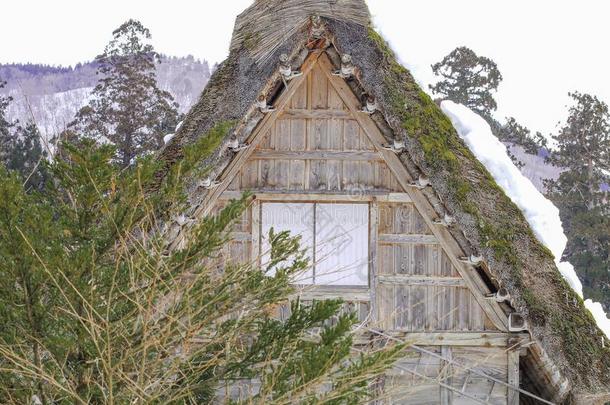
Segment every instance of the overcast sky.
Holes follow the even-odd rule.
[[[610,103],[610,62],[609,51],[610,25],[607,21],[610,9],[610,2],[603,0],[554,1],[513,0],[501,2],[490,0],[425,0],[419,1],[367,0],[376,24],[407,66],[411,68],[421,82],[433,80],[430,65],[439,60],[457,46],[464,45],[496,61],[504,77],[497,96],[499,117],[512,115],[534,130],[539,130],[546,134],[554,130],[558,121],[565,118],[568,91],[578,90],[596,95]],[[86,0],[3,0],[1,6],[2,14],[0,28],[0,62],[29,62],[68,65],[90,60],[102,51],[113,30],[128,18],[140,19],[151,30],[155,48],[165,54],[178,56],[191,55],[214,62],[221,61],[226,56],[235,16],[250,4],[251,0],[199,1],[115,0],[94,1]]]

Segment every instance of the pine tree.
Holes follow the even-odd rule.
[[[99,55],[95,60],[98,66],[97,72],[101,78],[93,91],[90,103],[79,111],[75,120],[70,129],[80,135],[91,137],[102,142],[110,142],[117,147],[116,161],[123,167],[127,167],[138,157],[159,149],[163,144],[163,136],[173,131],[178,121],[177,105],[170,93],[157,87],[155,65],[159,61],[159,56],[148,42],[151,37],[149,30],[137,21],[130,19],[113,32],[113,38],[106,47],[103,54]]]
[[[7,169],[17,171],[24,180],[27,188],[42,189],[46,176],[45,162],[47,157],[47,153],[43,148],[41,141],[41,136],[37,126],[32,122],[28,122],[25,127],[17,124],[13,140],[10,156],[6,165]]]
[[[526,127],[522,125],[513,117],[508,117],[505,124],[501,126],[501,127],[497,134],[499,139],[502,141],[516,144],[522,146],[527,153],[537,155],[540,149],[548,147],[548,142],[539,131],[533,136],[531,135],[531,131]]]
[[[45,193],[26,193],[17,175],[0,172],[0,346],[0,403],[79,403],[172,403],[181,404],[206,403],[223,396],[225,386],[253,381],[258,389],[243,392],[237,403],[283,404],[288,403],[359,403],[372,397],[371,383],[398,358],[405,345],[363,348],[358,356],[352,349],[354,314],[339,314],[340,301],[318,301],[307,307],[294,299],[285,320],[275,315],[294,292],[290,280],[309,265],[297,238],[285,232],[269,234],[271,245],[270,261],[260,268],[251,263],[224,262],[218,254],[229,239],[231,227],[249,203],[248,195],[233,201],[218,214],[203,219],[182,231],[186,241],[179,247],[169,248],[170,236],[178,233],[178,222],[173,220],[187,208],[182,185],[226,135],[232,125],[220,124],[184,153],[186,157],[159,184],[155,175],[162,164],[151,157],[141,159],[124,171],[111,162],[116,151],[109,145],[96,146],[85,140],[78,147],[63,145],[69,159],[57,159],[48,164],[53,180]]]
[[[12,141],[11,129],[13,125],[7,121],[6,116],[6,111],[9,105],[13,98],[0,95],[0,163],[5,164],[9,159]],[[0,80],[0,89],[4,88],[7,82]]]
[[[547,141],[538,131],[533,137],[530,130],[517,122],[515,118],[511,117],[506,118],[506,122],[502,124],[491,115],[498,108],[493,95],[502,80],[502,76],[495,62],[487,57],[478,56],[475,52],[466,47],[457,47],[441,61],[431,66],[436,76],[440,76],[441,80],[429,89],[445,98],[466,106],[478,114],[488,122],[493,133],[503,142],[518,145],[524,148],[527,153],[537,155],[540,149],[547,147]],[[513,162],[520,168],[526,166],[511,153],[509,145],[507,151]]]
[[[46,157],[46,153],[43,149],[41,142],[41,136],[35,124],[30,122],[24,127],[18,124],[20,122],[10,123],[6,120],[5,112],[12,99],[9,97],[0,97],[0,162],[6,169],[17,172],[26,183],[26,189],[34,188],[39,189],[43,186],[45,177],[44,161]],[[0,88],[3,87],[4,83],[0,83]]]
[[[466,106],[487,119],[491,118],[491,113],[497,109],[497,105],[492,93],[496,91],[502,80],[502,76],[495,62],[487,57],[479,56],[469,48],[461,46],[455,49],[440,62],[431,66],[434,74],[441,77],[440,81],[429,88],[435,93],[440,95],[444,98]]]
[[[542,150],[548,149],[548,141],[540,132],[536,132],[535,136],[531,136],[531,131],[526,127],[522,125],[513,117],[509,117],[503,125],[494,120],[495,125],[491,124],[492,131],[499,139],[507,145],[507,152],[515,165],[521,170],[525,165],[512,153],[511,148],[515,145],[521,146],[527,154],[537,155]]]
[[[550,157],[551,162],[566,169],[556,181],[547,182],[549,194],[560,210],[561,218],[568,237],[568,244],[565,255],[575,267],[583,283],[585,295],[596,299],[603,303],[606,309],[610,311],[610,203],[601,186],[610,182],[610,116],[607,104],[592,95],[575,92],[570,94],[575,104],[570,107],[567,121],[554,138],[557,143],[557,150]]]

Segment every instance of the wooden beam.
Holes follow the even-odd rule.
[[[311,193],[301,190],[295,190],[283,191],[275,190],[268,192],[264,191],[254,190],[253,194],[256,199],[263,201],[312,201],[335,202],[370,202],[374,201],[385,202],[410,202],[410,198],[408,194],[404,193],[389,193],[384,191],[364,190],[360,193],[338,193],[335,191],[327,193],[323,193],[317,192]],[[243,193],[242,191],[225,191],[219,197],[220,200],[239,199]]]
[[[545,390],[547,394],[553,402],[562,403],[572,389],[572,384],[548,355],[542,346],[538,344],[529,346],[529,354],[522,359],[526,362],[526,367],[529,371],[528,373],[530,378],[536,380],[537,385],[540,389]]]
[[[382,161],[383,159],[382,155],[378,152],[362,151],[288,151],[266,150],[256,150],[251,157],[253,159],[271,159],[294,160],[328,160],[351,161]]]
[[[252,231],[250,236],[252,242],[251,247],[252,261],[256,266],[260,266],[261,256],[261,206],[259,200],[254,200],[251,207],[252,213],[251,219],[251,223]]]
[[[439,376],[441,381],[447,385],[452,386],[453,369],[451,365],[452,357],[452,351],[450,346],[441,346],[441,355],[444,360],[441,361],[442,374]],[[440,401],[441,405],[453,405],[453,391],[443,386],[440,386]]]
[[[437,244],[439,243],[437,239],[434,235],[412,234],[379,234],[379,242],[386,243],[402,243],[425,244]]]
[[[378,199],[379,202],[385,202],[406,203],[410,203],[413,201],[408,193],[389,193],[386,198],[387,199],[382,199],[380,196]]]
[[[377,278],[380,283],[391,284],[416,285],[434,286],[453,287],[465,287],[466,283],[462,277],[447,277],[431,276],[405,275],[398,274],[394,275],[381,275]]]
[[[287,109],[281,112],[281,117],[284,118],[315,119],[350,119],[352,115],[348,112],[343,110],[317,109],[319,110],[301,109]]]
[[[252,233],[248,232],[230,232],[230,237],[232,240],[242,242],[251,241],[252,237]]]
[[[520,383],[519,378],[520,378],[519,363],[520,358],[519,349],[514,350],[509,350],[507,354],[508,362],[508,378],[507,383],[512,386],[518,388]],[[519,405],[519,391],[509,388],[508,391],[508,398],[507,405]]]
[[[437,238],[452,263],[463,278],[476,300],[496,327],[502,331],[507,331],[507,317],[498,303],[486,300],[484,296],[489,290],[474,268],[459,261],[459,257],[465,254],[447,229],[434,223],[433,219],[438,216],[433,207],[427,199],[421,192],[410,185],[413,180],[410,174],[395,153],[381,148],[386,141],[383,135],[369,116],[359,111],[360,102],[344,80],[330,73],[335,69],[327,56],[323,54],[319,59],[319,64],[332,85],[353,115],[377,150],[382,153],[388,166],[402,187],[409,195],[428,226]]]
[[[385,332],[387,334],[414,345],[427,346],[455,346],[478,347],[507,347],[509,343],[509,339],[514,338],[512,334],[500,332],[455,332],[441,331],[419,332],[400,332],[398,331],[393,333]],[[366,334],[356,339],[356,343],[370,342],[370,334]],[[526,343],[530,341],[529,335],[521,333],[522,343]]]
[[[304,285],[296,288],[299,290],[293,295],[299,296],[301,300],[335,299],[340,298],[346,301],[370,302],[370,289],[366,287],[330,286],[322,285]]]

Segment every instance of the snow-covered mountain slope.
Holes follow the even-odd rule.
[[[76,112],[87,102],[90,93],[93,87],[83,87],[62,92],[47,94],[39,94],[27,95],[16,91],[8,93],[13,97],[13,102],[8,106],[7,115],[10,120],[18,120],[22,122],[26,122],[32,120],[37,123],[39,129],[43,136],[47,138],[59,133],[73,120]]]
[[[6,88],[0,90],[0,94],[10,95],[14,99],[7,112],[9,120],[19,120],[23,122],[34,120],[45,138],[49,138],[63,130],[68,123],[72,121],[76,113],[88,100],[90,93],[98,79],[95,73],[96,68],[94,62],[67,68],[36,65],[0,65],[0,79],[7,82]],[[197,60],[190,56],[185,58],[163,57],[162,62],[157,67],[157,77],[159,87],[170,92],[178,103],[180,112],[186,112],[196,101],[210,77],[210,69],[207,62]]]
[[[544,156],[526,153],[523,147],[513,144],[506,145],[512,154],[521,162],[525,164],[520,170],[523,175],[531,181],[538,191],[544,192],[544,188],[543,179],[549,179],[556,180],[560,176],[562,169],[545,162]]]

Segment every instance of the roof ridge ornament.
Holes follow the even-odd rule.
[[[520,313],[516,312],[509,313],[508,326],[509,332],[519,332],[527,330],[528,328],[527,322],[524,316]]]
[[[410,183],[410,185],[418,189],[424,189],[429,186],[431,186],[431,184],[429,178],[424,176],[425,175],[420,174],[417,180]]]
[[[370,115],[374,113],[378,110],[378,105],[377,105],[375,97],[372,95],[368,95],[362,108],[361,111],[362,112]]]
[[[312,15],[310,18],[310,30],[309,30],[311,38],[315,40],[322,39],[325,35],[326,31],[326,27],[322,19],[319,15]]]
[[[267,104],[267,102],[266,98],[264,94],[261,94],[257,99],[256,103],[256,107],[260,110],[260,112],[265,114],[270,112],[274,112],[275,108],[272,106]]]
[[[221,185],[223,183],[222,182],[215,180],[210,177],[207,177],[198,183],[199,187],[209,190],[217,187]]]
[[[445,213],[442,218],[437,219],[432,222],[435,224],[440,225],[446,227],[450,227],[456,223],[456,219],[454,217],[447,213]]]
[[[395,139],[394,139],[392,144],[388,144],[384,145],[381,146],[382,149],[391,151],[395,153],[401,153],[405,148],[405,142],[401,140]]]
[[[483,256],[471,254],[471,255],[459,258],[460,261],[470,264],[474,266],[477,266],[482,263],[484,259]]]
[[[490,293],[485,296],[487,297],[485,298],[494,300],[497,302],[502,302],[509,301],[510,299],[510,294],[506,288],[505,287],[501,287],[494,293]]]
[[[289,58],[287,54],[281,54],[279,59],[280,61],[279,71],[285,83],[293,79],[294,78],[302,75],[302,72],[298,71],[293,71],[290,62]]]
[[[227,145],[228,149],[232,152],[237,153],[248,148],[249,148],[250,145],[244,143],[240,143],[237,137],[233,137],[228,141]]]
[[[341,65],[340,69],[333,72],[332,74],[340,77],[344,79],[349,79],[355,75],[355,67],[352,62],[352,58],[350,54],[345,53],[341,57]]]

